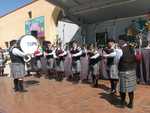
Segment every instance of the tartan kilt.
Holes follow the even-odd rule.
[[[118,80],[119,79],[118,74],[118,68],[116,64],[112,65],[107,67],[107,72],[110,79],[114,79]]]
[[[15,79],[21,78],[25,76],[26,75],[25,66],[24,64],[18,63],[11,63],[10,66],[10,71],[11,77],[13,77]]]
[[[57,67],[55,67],[56,71],[60,71],[64,72],[64,61],[62,60],[56,60],[55,64],[56,62],[56,65],[55,66]]]
[[[0,59],[0,68],[4,68],[5,67],[4,64],[4,60],[2,59]]]
[[[89,74],[95,75],[96,78],[99,79],[100,69],[100,62],[99,62],[94,65],[90,65],[89,68]]]
[[[73,74],[78,73],[80,73],[81,69],[81,64],[80,60],[76,60],[78,61],[72,61],[72,70]]]
[[[49,58],[48,60],[47,58],[47,69],[54,69],[54,59],[53,58]]]
[[[136,88],[136,71],[134,70],[131,71],[119,72],[119,86],[120,92],[124,92],[122,93],[129,92],[133,92]]]

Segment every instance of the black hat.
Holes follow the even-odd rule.
[[[111,38],[107,40],[107,44],[109,42],[114,42],[115,44],[115,40]]]
[[[10,42],[10,46],[14,46],[12,45],[16,44],[17,40],[11,40]]]

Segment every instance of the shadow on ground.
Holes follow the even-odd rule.
[[[35,85],[39,85],[40,82],[36,80],[28,80],[24,82],[26,87],[35,86]]]
[[[104,99],[110,103],[110,104],[115,106],[116,107],[120,108],[121,105],[120,104],[121,102],[120,97],[114,94],[100,93],[99,94],[101,99]]]

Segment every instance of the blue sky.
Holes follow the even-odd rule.
[[[30,3],[32,0],[0,0],[0,16],[5,15],[5,14],[10,12],[20,7],[25,5],[26,4]]]

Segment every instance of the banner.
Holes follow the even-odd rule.
[[[30,20],[27,20],[25,23],[25,34],[31,34],[31,31],[37,31],[37,36],[40,37],[44,37],[44,16],[41,16]]]

